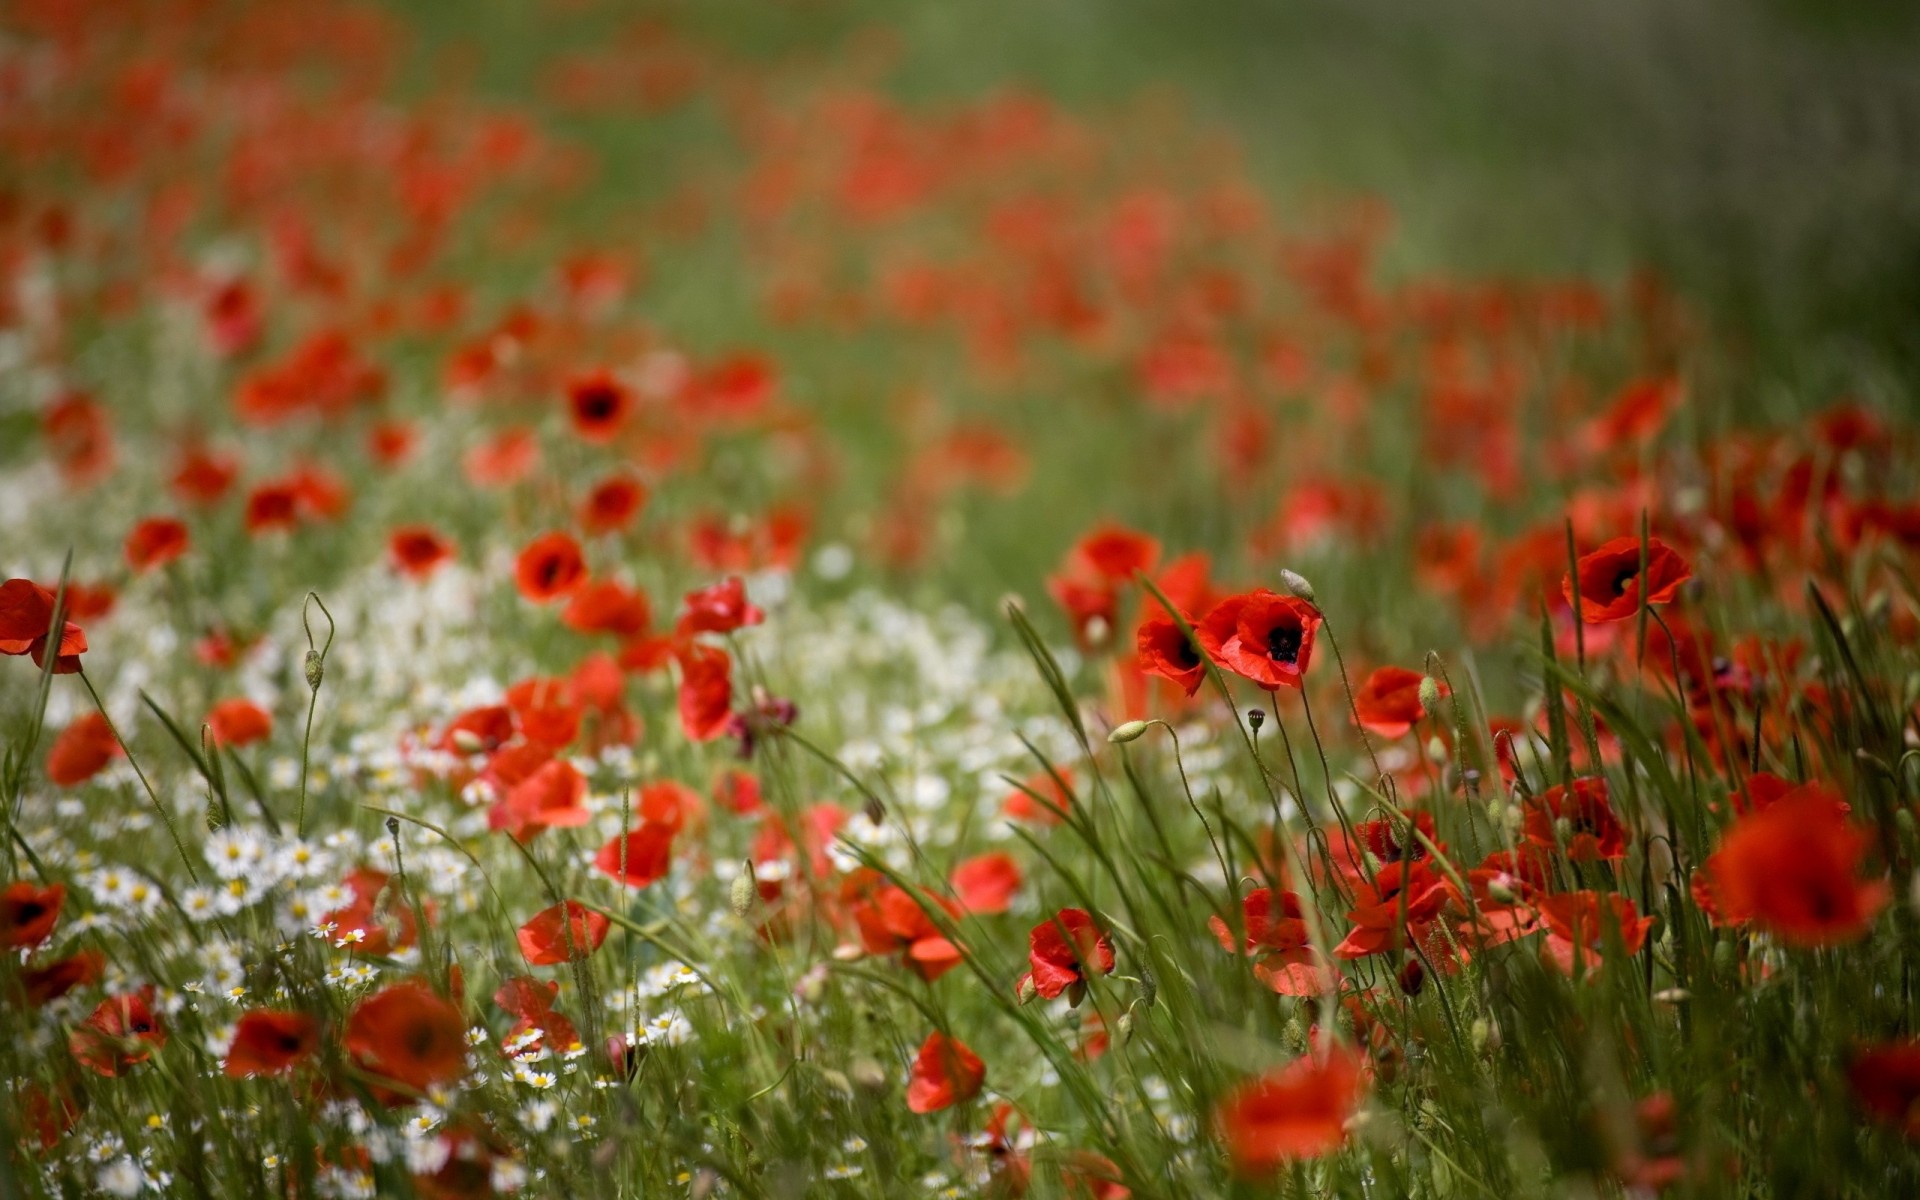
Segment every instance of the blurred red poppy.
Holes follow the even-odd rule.
[[[307,1013],[262,1009],[247,1012],[240,1017],[226,1057],[224,1073],[231,1078],[285,1073],[314,1053],[319,1044],[319,1021]]]
[[[1611,807],[1605,778],[1596,776],[1574,779],[1571,789],[1558,784],[1524,804],[1524,833],[1529,843],[1548,854],[1563,852],[1572,862],[1618,861],[1627,855],[1628,834]]]
[[[764,619],[763,611],[748,602],[742,580],[735,575],[703,589],[688,593],[684,599],[684,607],[675,631],[682,636],[700,632],[728,633],[743,627],[761,623]]]
[[[423,1093],[436,1085],[450,1084],[466,1073],[466,1023],[459,1009],[421,982],[409,980],[388,986],[362,999],[349,1014],[343,1043],[346,1050],[363,1069]]]
[[[535,966],[565,963],[571,958],[587,958],[604,943],[610,926],[608,918],[570,899],[537,914],[519,928],[517,937],[520,949],[528,962]]]
[[[628,887],[644,888],[665,877],[671,869],[675,831],[670,825],[648,820],[638,828],[614,837],[602,846],[595,857],[594,864],[597,870]]]
[[[147,984],[134,992],[108,996],[69,1037],[69,1050],[77,1061],[102,1076],[113,1077],[147,1060],[152,1050],[165,1046],[168,1036],[163,1022],[152,1006],[155,987]]]
[[[49,937],[58,920],[65,897],[65,886],[57,882],[42,888],[21,879],[9,885],[0,894],[0,948],[13,951],[30,949],[39,945]]]
[[[48,779],[57,786],[72,787],[89,780],[123,752],[107,719],[97,711],[80,716],[58,736],[50,749],[47,762]]]
[[[1360,726],[1383,737],[1396,738],[1403,736],[1427,715],[1419,695],[1424,674],[1409,669],[1393,666],[1384,666],[1373,671],[1357,690],[1353,698]],[[1441,684],[1440,695],[1448,694]]]
[[[550,532],[539,536],[526,545],[516,561],[516,581],[522,596],[535,603],[546,603],[570,594],[586,580],[586,566],[578,543],[568,533]]]
[[[1206,679],[1206,664],[1196,644],[1171,616],[1161,613],[1141,621],[1136,633],[1136,648],[1140,669],[1146,673],[1163,677],[1180,686],[1187,696],[1195,695]]]
[[[182,556],[189,547],[189,533],[184,523],[174,518],[152,517],[140,521],[128,535],[124,547],[125,557],[130,567],[137,573],[146,573],[164,566]]]
[[[1033,927],[1029,940],[1030,972],[1021,979],[1021,991],[1030,979],[1035,992],[1042,998],[1051,999],[1086,981],[1086,972],[1098,975],[1108,974],[1114,969],[1116,958],[1110,937],[1084,909],[1068,908],[1059,910],[1052,918]]]
[[[571,378],[566,385],[568,411],[575,432],[584,440],[595,443],[609,442],[618,434],[631,412],[634,401],[632,391],[609,371],[599,370]]]
[[[1577,560],[1580,619],[1591,624],[1622,620],[1634,616],[1641,606],[1641,540],[1636,537],[1623,537],[1608,542]],[[1676,596],[1681,585],[1691,578],[1691,570],[1682,558],[1659,538],[1648,538],[1644,601],[1650,606],[1670,603]],[[1570,572],[1562,585],[1568,604],[1574,603],[1576,578]]]
[[[1848,820],[1848,807],[1829,789],[1804,786],[1739,819],[1726,832],[1703,868],[1717,924],[1734,925],[1751,921],[1794,946],[1815,947],[1846,943],[1864,937],[1892,893],[1884,879],[1863,880],[1857,877],[1871,839]]]
[[[1246,1176],[1262,1175],[1295,1161],[1321,1157],[1340,1149],[1348,1138],[1346,1126],[1362,1099],[1364,1088],[1361,1060],[1350,1050],[1337,1046],[1323,1057],[1305,1056],[1229,1092],[1216,1109],[1216,1123],[1237,1171]]]
[[[454,555],[454,549],[450,542],[429,525],[406,525],[394,529],[389,537],[388,556],[395,570],[413,579],[424,580]]]
[[[1004,913],[1010,907],[1012,898],[1022,884],[1022,876],[1017,863],[1012,856],[1003,852],[990,852],[966,860],[955,866],[950,877],[950,882],[962,908],[971,913],[982,915]]]
[[[236,698],[218,702],[208,714],[207,722],[214,740],[222,745],[236,747],[264,740],[272,734],[273,719],[266,710],[246,699]]]
[[[982,1088],[986,1072],[984,1063],[963,1043],[936,1030],[923,1043],[913,1064],[907,1096],[908,1109],[918,1115],[940,1111],[973,1098]]]

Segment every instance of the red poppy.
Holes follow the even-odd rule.
[[[209,713],[207,720],[213,739],[223,746],[241,746],[264,740],[272,734],[273,719],[266,710],[246,699],[235,698],[218,702]]]
[[[78,718],[57,737],[49,752],[46,769],[49,780],[57,786],[72,787],[91,779],[122,751],[107,719],[99,712],[89,712]]]
[[[1420,699],[1420,689],[1425,676],[1418,672],[1396,666],[1384,666],[1373,671],[1355,693],[1354,703],[1361,727],[1387,738],[1398,738],[1410,731],[1427,713]],[[1448,694],[1443,684],[1439,694]]]
[[[627,475],[617,475],[595,484],[581,505],[578,518],[582,527],[588,534],[603,534],[623,531],[631,524],[646,502],[648,494],[645,485]]]
[[[412,455],[419,441],[419,434],[414,426],[404,421],[381,421],[370,427],[367,437],[367,450],[373,461],[383,467],[393,468],[403,465]]]
[[[565,532],[550,532],[534,538],[521,552],[516,563],[516,581],[521,594],[531,602],[546,603],[570,594],[586,580],[586,566],[578,543]]]
[[[956,905],[925,893],[918,897],[885,881],[883,876],[869,868],[859,868],[842,879],[840,896],[859,928],[865,951],[876,955],[901,954],[904,965],[925,980],[935,980],[962,962],[962,950],[942,933],[927,908],[938,908],[950,917],[958,915]]]
[[[1206,676],[1205,660],[1194,642],[1172,617],[1160,612],[1142,621],[1136,633],[1136,649],[1140,669],[1146,673],[1163,677],[1180,686],[1188,697],[1194,695],[1204,683]]]
[[[923,1043],[913,1064],[907,1097],[908,1109],[918,1115],[940,1111],[971,1099],[979,1093],[984,1083],[985,1066],[981,1059],[959,1040],[935,1030]]]
[[[670,872],[675,829],[663,823],[648,820],[638,828],[612,838],[596,854],[594,865],[602,873],[628,887],[644,888],[665,877]]]
[[[184,452],[170,480],[170,486],[175,495],[186,502],[203,506],[215,504],[225,496],[239,475],[239,468],[232,458],[200,448],[190,448]]]
[[[429,577],[444,563],[453,557],[454,549],[449,541],[430,526],[422,525],[405,525],[393,530],[389,539],[388,556],[395,570],[413,579],[423,580]]]
[[[239,1018],[226,1058],[224,1073],[231,1078],[285,1073],[312,1054],[319,1045],[319,1022],[307,1013],[262,1009],[247,1012]]]
[[[1723,835],[1719,847],[1702,868],[1719,924],[1728,925],[1751,921],[1794,946],[1815,947],[1844,943],[1862,938],[1891,896],[1887,881],[1857,878],[1869,844],[1868,834],[1848,821],[1847,806],[1826,788],[1803,787],[1738,820]]]
[[[572,689],[565,680],[534,677],[517,682],[509,688],[505,698],[521,733],[529,743],[555,752],[575,740],[584,712],[583,705],[571,697]]]
[[[1201,646],[1220,666],[1248,678],[1269,691],[1284,686],[1299,688],[1310,661],[1315,635],[1322,619],[1318,610],[1307,601],[1262,589],[1226,598],[1207,615],[1195,631]]]
[[[550,757],[524,777],[510,785],[503,796],[488,810],[489,829],[504,830],[518,841],[525,842],[546,827],[580,827],[592,818],[585,804],[589,789],[583,775],[566,759]]]
[[[1242,901],[1244,932],[1240,949],[1254,960],[1254,974],[1278,995],[1315,996],[1331,988],[1336,978],[1330,965],[1319,959],[1312,947],[1299,896],[1290,891],[1280,893],[1277,913],[1271,888],[1260,888],[1248,893]],[[1216,915],[1208,919],[1209,927],[1225,950],[1236,951],[1233,934],[1226,922]]]
[[[685,643],[675,650],[675,658],[680,667],[681,681],[678,692],[678,708],[683,730],[688,738],[695,741],[710,741],[726,731],[731,720],[732,685],[730,656],[721,648],[697,643]]]
[[[1455,897],[1455,888],[1436,869],[1431,860],[1419,861],[1406,860],[1379,869],[1372,883],[1359,883],[1355,893],[1355,907],[1346,915],[1355,926],[1332,952],[1340,959],[1355,959],[1404,949],[1410,938],[1433,950],[1438,925],[1444,912]]]
[[[1538,908],[1547,923],[1548,934],[1542,946],[1542,957],[1569,975],[1595,972],[1604,961],[1610,939],[1618,935],[1623,952],[1630,957],[1641,952],[1654,918],[1640,917],[1631,899],[1617,893],[1601,893],[1589,890],[1545,896],[1538,901]]]
[[[1023,781],[1022,785],[1009,792],[1002,804],[1003,814],[1012,819],[1056,826],[1064,819],[1062,814],[1071,812],[1074,804],[1073,792],[1074,776],[1069,768],[1061,767],[1053,771],[1042,771]]]
[[[1131,581],[1136,572],[1150,572],[1159,559],[1160,543],[1150,536],[1118,525],[1106,525],[1093,530],[1079,542],[1074,551],[1075,567],[1082,564],[1100,577],[1116,583]]]
[[[129,534],[124,545],[125,558],[135,572],[144,573],[160,568],[182,556],[189,547],[188,530],[184,523],[174,518],[152,517],[140,521]]]
[[[505,980],[494,994],[494,1002],[517,1019],[506,1040],[515,1043],[537,1029],[541,1036],[523,1044],[523,1051],[534,1051],[547,1046],[564,1052],[581,1044],[578,1032],[571,1020],[551,1007],[559,987],[558,981],[543,981],[523,974]]]
[[[40,1007],[80,987],[98,982],[103,977],[106,961],[104,953],[96,949],[85,949],[61,959],[20,970],[20,981],[26,1001],[32,1007]]]
[[[463,461],[464,471],[469,481],[478,487],[497,488],[510,486],[524,479],[539,461],[539,446],[532,433],[526,429],[512,428],[503,431],[492,439],[469,450]]]
[[[300,515],[300,499],[295,487],[283,482],[273,482],[257,486],[248,494],[244,518],[245,528],[250,535],[290,530],[298,524]]]
[[[599,370],[571,378],[566,385],[569,414],[575,431],[584,441],[604,444],[616,437],[630,414],[634,402],[632,392],[609,371]]]
[[[43,666],[57,598],[56,593],[25,579],[10,579],[0,586],[0,655],[30,655],[36,666]],[[55,673],[72,673],[80,669],[80,657],[88,648],[81,626],[68,619],[63,628],[54,669]]]
[[[649,600],[645,592],[611,580],[589,581],[575,591],[561,615],[562,622],[575,631],[585,634],[606,634],[629,639],[647,633],[652,617]]]
[[[1245,1176],[1262,1175],[1298,1160],[1318,1158],[1340,1149],[1347,1140],[1346,1126],[1365,1094],[1361,1060],[1350,1049],[1334,1048],[1323,1058],[1307,1056],[1231,1090],[1216,1109],[1216,1125],[1238,1172]]]
[[[750,772],[737,769],[731,769],[722,773],[714,785],[713,797],[717,805],[736,815],[749,816],[761,811],[763,804],[761,788],[757,777]]]
[[[113,1077],[147,1060],[152,1050],[166,1045],[167,1032],[159,1015],[151,1008],[155,988],[147,984],[136,991],[107,997],[70,1036],[69,1049],[76,1061],[103,1076]],[[136,1043],[152,1049],[138,1048]]]
[[[55,883],[40,889],[24,879],[8,885],[0,894],[0,948],[15,951],[35,948],[50,936],[62,909],[65,893],[64,885]]]
[[[1920,1041],[1909,1040],[1866,1046],[1856,1052],[1847,1068],[1848,1079],[1856,1100],[1872,1117],[1897,1127],[1909,1139],[1920,1140]]]
[[[1585,623],[1594,624],[1622,620],[1636,615],[1641,605],[1641,543],[1638,537],[1624,537],[1610,541],[1577,560],[1580,617]],[[1669,603],[1676,597],[1679,587],[1691,577],[1691,569],[1679,555],[1658,538],[1648,538],[1644,599],[1649,606]],[[1563,591],[1569,604],[1574,603],[1575,579],[1571,572],[1563,582]]]
[[[537,914],[519,928],[517,938],[520,949],[528,962],[535,966],[553,965],[569,961],[569,957],[584,959],[596,951],[604,942],[610,926],[608,918],[572,900],[566,900]]]
[[[1530,844],[1549,854],[1563,850],[1570,862],[1618,861],[1627,855],[1628,834],[1611,807],[1605,778],[1594,776],[1574,779],[1571,790],[1558,784],[1525,804],[1524,834]]]
[[[728,633],[743,627],[762,623],[764,612],[747,601],[743,581],[735,575],[703,589],[688,593],[684,599],[684,607],[675,631],[682,636],[700,632]]]
[[[515,731],[513,710],[505,705],[491,705],[470,710],[459,715],[448,725],[437,744],[441,748],[464,754],[491,753],[513,737]]]
[[[459,1009],[421,982],[411,980],[393,984],[360,1000],[348,1017],[343,1045],[363,1069],[421,1092],[455,1081],[466,1073],[466,1023]]]
[[[1021,991],[1030,980],[1036,993],[1043,998],[1051,999],[1086,981],[1085,971],[1100,975],[1109,974],[1115,967],[1115,954],[1110,937],[1084,909],[1068,908],[1057,911],[1054,917],[1033,927],[1029,940],[1030,972],[1021,979]]]
[[[1022,876],[1017,863],[1012,856],[1003,852],[989,852],[961,862],[952,871],[950,882],[962,908],[971,913],[980,915],[1004,913],[1010,908],[1012,898],[1022,884]]]

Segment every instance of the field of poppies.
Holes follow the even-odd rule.
[[[1658,272],[1470,274],[1404,253],[1392,205],[1331,189],[1278,195],[1238,137],[1161,91],[1075,104],[1028,85],[916,91],[907,38],[846,14],[798,42],[733,36],[691,6],[543,5],[538,43],[478,45],[518,65],[505,85],[446,19],[346,3],[20,2],[0,10],[0,1092],[0,1196],[799,1197],[1878,1197],[1920,1195],[1920,429],[1897,378],[1764,384],[1710,307]]]

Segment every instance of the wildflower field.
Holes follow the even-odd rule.
[[[0,1196],[1130,1197],[1891,1197],[1920,1195],[1920,564],[1920,425],[1896,368],[1776,371],[1709,293],[1650,265],[1475,272],[1432,252],[1439,223],[1357,190],[1275,186],[1247,132],[1147,78],[1105,94],[927,54],[965,17],[855,3],[457,6],[18,0],[0,14]],[[1873,316],[1908,337],[1911,307]]]

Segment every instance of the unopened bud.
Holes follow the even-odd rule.
[[[741,873],[735,876],[730,885],[730,907],[735,916],[744,918],[750,911],[757,892],[756,881],[751,861],[747,861]]]
[[[1016,997],[1017,1003],[1023,1006],[1035,998],[1037,994],[1037,988],[1031,976],[1027,975],[1022,977],[1016,989]]]
[[[1440,684],[1435,678],[1429,675],[1424,675],[1421,680],[1418,689],[1418,698],[1422,709],[1430,714],[1437,708],[1441,695]]]
[[[1511,904],[1517,900],[1517,895],[1511,886],[1504,881],[1496,878],[1487,884],[1488,897],[1499,904]]]
[[[870,1058],[862,1058],[853,1063],[848,1074],[854,1084],[864,1090],[871,1092],[882,1092],[888,1085],[888,1076],[883,1066],[877,1061]]]
[[[317,691],[321,686],[324,675],[324,667],[322,658],[318,651],[310,649],[305,653],[304,674],[310,690]]]
[[[823,1068],[821,1073],[823,1081],[831,1088],[850,1098],[854,1092],[853,1084],[846,1074],[833,1068]]]
[[[1116,1022],[1116,1030],[1119,1036],[1120,1044],[1124,1046],[1130,1043],[1134,1029],[1134,1019],[1130,1009],[1119,1017]]]
[[[1146,732],[1149,726],[1149,722],[1142,720],[1130,720],[1114,728],[1108,735],[1108,741],[1113,744],[1122,744],[1129,743],[1138,739]]]
[[[1283,568],[1279,572],[1282,583],[1289,593],[1295,597],[1311,603],[1317,603],[1314,588],[1308,580],[1294,571]]]
[[[1158,986],[1157,977],[1151,969],[1143,965],[1139,970],[1139,982],[1142,1004],[1150,1009],[1157,1002]]]
[[[1714,945],[1712,957],[1716,970],[1722,972],[1728,972],[1733,969],[1736,959],[1736,947],[1731,939],[1721,939]]]
[[[1448,749],[1444,741],[1436,736],[1428,739],[1425,746],[1425,753],[1428,761],[1437,764],[1446,762],[1448,758]]]
[[[225,826],[226,822],[224,812],[217,798],[209,793],[205,814],[205,823],[209,833],[217,833]]]
[[[1485,1018],[1478,1018],[1472,1023],[1470,1034],[1472,1043],[1476,1051],[1481,1051],[1485,1049],[1490,1039],[1492,1027],[1489,1021]]]

